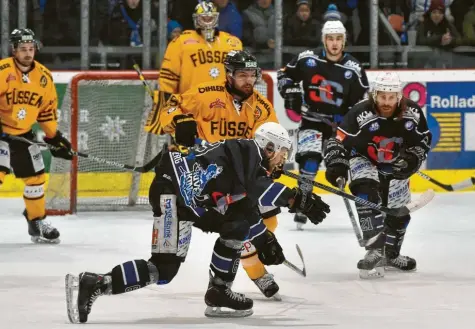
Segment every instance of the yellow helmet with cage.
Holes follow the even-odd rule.
[[[205,39],[210,42],[214,40],[215,30],[218,25],[219,13],[216,6],[213,2],[207,1],[200,1],[196,7],[193,15],[193,19],[195,28],[200,31]]]

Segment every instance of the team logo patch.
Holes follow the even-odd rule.
[[[182,172],[179,179],[180,183],[180,193],[184,200],[186,206],[192,207],[196,206],[195,202],[195,198],[200,196],[205,187],[210,180],[214,179],[221,174],[223,170],[222,166],[218,166],[215,164],[210,164],[205,170],[197,163],[195,163],[192,170],[187,172]]]
[[[26,109],[22,108],[17,112],[17,119],[19,120],[23,120],[25,119],[27,114]]]
[[[352,77],[353,73],[351,71],[347,70],[348,71],[345,71],[344,75],[346,79],[350,79]]]
[[[46,76],[42,75],[40,79],[40,86],[44,88],[47,86],[47,80]]]
[[[255,120],[257,120],[261,117],[262,113],[262,111],[257,105],[256,108],[254,112],[254,116]]]
[[[317,66],[317,63],[315,59],[311,58],[310,58],[306,61],[306,65],[309,67],[313,67]]]
[[[224,109],[225,107],[225,103],[219,99],[215,99],[217,100],[215,101],[211,103],[210,103],[209,107],[210,109],[215,108],[219,108]]]
[[[209,71],[209,75],[214,79],[216,79],[220,74],[220,70],[216,67],[212,67]]]
[[[226,42],[228,42],[226,43],[232,47],[237,47],[239,43],[238,42],[236,38],[228,38]]]
[[[378,123],[379,122],[375,122],[371,124],[369,128],[370,131],[372,132],[377,131],[380,127]]]
[[[405,124],[405,128],[410,131],[411,130],[414,128],[414,123],[411,121],[407,121]]]

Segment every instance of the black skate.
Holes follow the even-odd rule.
[[[78,277],[71,274],[66,275],[65,281],[66,285],[66,292],[68,316],[71,323],[83,323],[87,322],[89,313],[91,312],[92,305],[97,298],[102,295],[107,295],[111,293],[111,280],[110,276],[102,276],[97,274],[86,272],[81,272]]]
[[[248,298],[243,294],[233,292],[230,288],[230,284],[217,277],[213,277],[210,272],[210,282],[205,297],[205,304],[208,306],[205,311],[205,316],[210,317],[246,317],[253,314],[253,300]],[[232,311],[221,310],[222,307],[230,309]]]
[[[389,270],[397,270],[405,272],[415,271],[416,269],[416,260],[410,257],[406,256],[399,255],[398,257],[391,259],[390,259],[386,257],[386,269]]]
[[[274,300],[281,301],[282,299],[280,295],[279,293],[278,295],[279,287],[277,284],[274,280],[274,278],[272,274],[266,273],[261,277],[257,279],[253,280],[253,281],[263,294],[268,298],[273,298]]]
[[[358,262],[357,267],[360,271],[359,276],[363,279],[367,279],[380,278],[384,277],[384,265],[385,259],[383,256],[381,249],[372,249],[367,251],[365,257]]]
[[[28,228],[28,232],[31,237],[31,241],[35,243],[47,243],[56,244],[60,243],[59,235],[60,236],[59,231],[50,224],[43,219],[39,219],[29,220],[27,218]]]
[[[307,223],[308,217],[301,213],[296,213],[294,216],[294,222],[295,222],[297,226],[297,230],[303,230],[303,226]]]

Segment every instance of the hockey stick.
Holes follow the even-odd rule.
[[[71,150],[71,153],[75,156],[85,158],[99,163],[106,164],[110,166],[130,170],[135,172],[144,173],[148,172],[151,170],[157,165],[162,155],[161,151],[149,162],[143,166],[132,166],[101,158],[88,154]],[[21,141],[33,145],[37,145],[42,147],[46,147],[50,149],[60,149],[47,143],[41,142],[32,141],[26,138],[12,135],[8,135],[7,138],[14,140]]]
[[[136,63],[134,63],[133,67],[134,69],[137,73],[145,88],[147,92],[153,100],[154,97],[152,88],[150,86],[146,80],[138,64]]]
[[[326,191],[343,197],[365,206],[396,217],[402,217],[414,212],[428,204],[432,200],[435,195],[434,191],[430,189],[425,192],[416,200],[411,202],[405,206],[397,208],[390,208],[376,204],[358,197],[333,188],[329,186],[319,183],[296,174],[286,170],[282,172],[287,176],[308,184],[312,184],[314,186]]]
[[[297,252],[301,260],[303,268],[301,269],[287,260],[284,260],[283,264],[298,274],[304,277],[306,277],[306,269],[303,256],[300,248],[298,244],[296,244],[296,246]]]
[[[363,239],[362,234],[359,227],[354,215],[352,208],[349,202],[346,198],[343,198],[352,226],[360,247],[364,247],[366,243],[367,242]],[[337,180],[338,186],[339,184],[340,191],[344,192],[344,188],[346,184],[346,182],[344,178],[340,177]]]
[[[447,191],[455,191],[464,189],[475,186],[475,177],[471,177],[461,182],[449,185],[450,184],[444,184],[429,176],[421,171],[417,171],[416,173],[423,178],[428,181],[438,186]],[[303,113],[314,118],[320,120],[324,123],[332,127],[334,127],[329,119],[319,114],[320,113],[310,112],[308,110]],[[304,107],[308,108],[305,104]]]

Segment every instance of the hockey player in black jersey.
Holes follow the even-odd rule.
[[[346,29],[340,21],[327,21],[322,29],[322,39],[325,49],[318,54],[310,50],[302,52],[278,72],[278,85],[279,91],[284,100],[284,104],[289,116],[301,116],[301,122],[297,136],[298,142],[296,161],[299,165],[300,174],[312,180],[316,177],[318,169],[322,160],[326,142],[332,136],[332,127],[328,123],[336,125],[352,106],[363,98],[368,89],[368,82],[365,71],[354,57],[343,51],[346,39]],[[303,214],[296,213],[294,219],[299,230],[307,220]],[[311,115],[302,110],[302,91],[306,109]],[[303,183],[301,188],[309,190],[313,187]],[[315,118],[315,114],[321,118]],[[303,86],[303,92],[301,86],[301,82]]]
[[[241,317],[252,315],[253,301],[242,294],[233,292],[231,288],[240,262],[240,255],[244,240],[249,239],[257,249],[259,259],[266,265],[280,265],[285,259],[283,252],[273,233],[267,230],[260,217],[258,206],[286,206],[292,212],[301,211],[316,225],[325,218],[330,208],[317,195],[297,188],[291,189],[272,180],[280,171],[291,148],[291,141],[287,132],[280,124],[269,122],[260,126],[255,133],[255,140],[237,139],[214,143],[199,147],[187,156],[177,152],[165,153],[156,169],[156,175],[150,189],[149,197],[154,213],[154,227],[152,243],[152,257],[148,260],[132,260],[116,266],[106,274],[83,272],[77,277],[69,274],[66,277],[68,313],[71,322],[86,322],[94,301],[101,295],[118,294],[138,289],[151,284],[167,284],[174,278],[186,256],[191,240],[191,227],[194,223],[204,231],[218,233],[219,237],[215,243],[210,265],[210,280],[204,300],[208,306],[204,315],[212,317]],[[221,307],[232,309],[225,313]]]
[[[353,194],[375,203],[381,203],[392,208],[404,206],[410,201],[409,178],[418,171],[430,148],[432,136],[428,128],[425,116],[418,104],[402,96],[402,85],[396,73],[382,73],[375,79],[374,88],[369,99],[356,104],[343,119],[334,137],[329,139],[324,161],[327,167],[326,178],[332,184],[337,186],[337,179],[341,177],[347,180],[349,169],[351,181],[349,188]],[[356,207],[364,240],[373,238],[365,256],[357,265],[361,278],[378,277],[384,276],[384,268],[411,271],[416,269],[416,261],[410,257],[400,255],[400,250],[411,215],[399,218],[388,215],[384,216],[378,212],[357,203]]]

